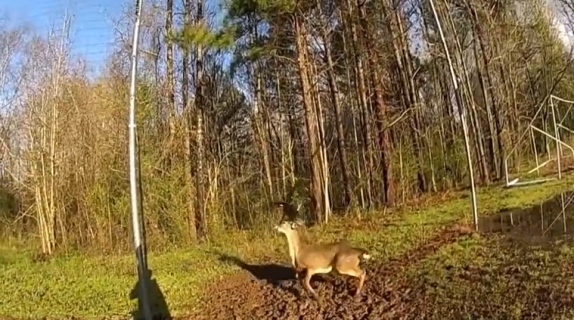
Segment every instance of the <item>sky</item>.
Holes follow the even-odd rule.
[[[30,24],[38,30],[43,31],[48,30],[51,24],[59,22],[67,9],[72,17],[71,35],[73,53],[79,54],[85,58],[89,67],[97,69],[102,66],[110,52],[114,39],[114,28],[113,21],[120,17],[124,8],[136,0],[82,0],[78,1],[70,0],[0,0],[0,24],[5,23],[16,24],[21,23]],[[564,27],[555,21],[555,26],[561,38],[567,47],[572,45],[573,40]],[[144,1],[144,6],[149,5],[151,1]],[[215,1],[208,1],[213,5]]]
[[[12,25],[17,24],[27,24],[41,32],[45,32],[54,24],[59,26],[67,9],[72,18],[72,23],[70,33],[73,53],[82,55],[86,59],[88,66],[97,68],[103,64],[114,40],[114,30],[113,21],[120,16],[124,7],[129,3],[125,0],[83,0],[79,1],[69,0],[1,0],[0,9],[0,19]]]

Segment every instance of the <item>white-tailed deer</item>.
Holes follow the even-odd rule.
[[[302,221],[299,216],[299,207],[296,207],[292,204],[288,202],[284,201],[277,201],[273,203],[273,204],[283,209],[283,213],[279,223],[281,223],[285,221],[300,221],[301,224],[303,222]]]
[[[285,201],[277,201],[272,203],[282,209],[283,213],[279,222],[281,224],[286,221],[291,221],[296,223],[300,225],[304,225],[304,221],[299,217],[299,208],[297,208],[289,202]],[[295,259],[293,255],[290,255],[293,269],[294,269],[296,279],[299,279],[299,274],[302,270],[298,269],[295,263]]]
[[[298,228],[298,223],[291,221],[285,221],[274,228],[284,234],[287,238],[290,254],[294,268],[298,271],[306,270],[306,276],[303,282],[303,286],[312,294],[315,299],[319,300],[318,296],[310,284],[311,277],[316,274],[326,274],[332,271],[334,267],[339,273],[359,278],[359,283],[355,294],[355,298],[359,296],[365,281],[366,273],[360,266],[361,260],[367,260],[371,258],[366,250],[359,248],[352,247],[350,243],[346,240],[330,243],[307,244],[301,237]]]

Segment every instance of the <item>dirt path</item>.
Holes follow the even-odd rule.
[[[245,270],[222,279],[207,289],[208,303],[203,309],[203,315],[191,317],[194,319],[375,319],[405,319],[413,317],[408,312],[420,299],[421,292],[410,285],[402,274],[404,269],[435,252],[440,247],[470,232],[460,227],[452,227],[443,231],[423,245],[384,264],[372,262],[367,266],[367,278],[360,301],[356,301],[351,297],[356,287],[356,280],[334,274],[313,277],[312,285],[323,299],[322,307],[305,292],[301,294],[302,290],[289,267],[277,265],[248,265],[232,257],[228,257]]]

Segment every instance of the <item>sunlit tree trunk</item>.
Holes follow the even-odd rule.
[[[203,50],[203,45],[199,41],[196,45],[195,84],[195,94],[196,130],[196,170],[195,175],[196,179],[196,221],[198,236],[202,238],[207,237],[207,225],[205,200],[205,174],[204,161],[205,157],[204,134],[204,106],[205,108],[203,87],[204,77]],[[204,26],[203,0],[197,0],[196,24],[199,26]]]
[[[307,43],[306,39],[307,35],[306,26],[301,17],[297,16],[294,18],[298,68],[305,112],[305,118],[311,169],[311,182],[310,186],[312,207],[315,217],[318,221],[322,221],[325,217],[325,198],[329,198],[327,193],[326,195],[322,177],[323,175],[323,164],[321,153],[322,151],[320,137],[319,120],[313,102],[311,85],[309,82]]]

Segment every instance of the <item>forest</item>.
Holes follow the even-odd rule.
[[[227,235],[267,235],[280,216],[273,202],[286,201],[299,208],[300,213],[323,228],[341,226],[340,218],[376,222],[378,218],[393,220],[417,204],[448,199],[459,202],[447,218],[470,216],[470,172],[479,191],[479,212],[495,213],[500,197],[520,195],[525,202],[515,201],[517,206],[532,205],[569,188],[573,180],[563,172],[558,183],[513,192],[499,188],[520,174],[534,176],[532,168],[553,157],[541,175],[556,174],[557,154],[564,172],[574,163],[570,155],[574,118],[569,112],[574,96],[574,35],[567,42],[565,35],[574,33],[574,3],[570,0],[545,1],[541,0],[321,0],[306,2],[287,0],[233,0],[218,2],[199,0],[145,0],[142,15],[136,97],[139,175],[146,240],[151,253],[216,244]],[[83,23],[65,14],[44,34],[22,23],[0,23],[0,106],[0,241],[44,257],[72,254],[128,254],[133,247],[128,172],[128,104],[134,10],[133,2],[115,22],[114,45],[101,68],[95,68],[71,49],[70,29]],[[424,221],[442,224],[446,210],[438,210]],[[566,146],[559,146],[551,139],[558,134]],[[0,315],[15,311],[0,308]]]

